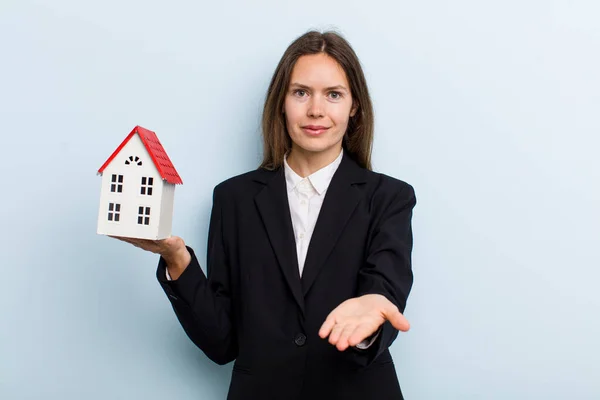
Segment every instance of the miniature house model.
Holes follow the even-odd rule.
[[[107,235],[149,239],[163,239],[171,235],[175,185],[183,183],[155,133],[137,125],[101,167],[98,172],[102,177],[97,233]]]

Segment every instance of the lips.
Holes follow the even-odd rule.
[[[303,131],[310,135],[315,136],[319,135],[328,130],[329,129],[328,127],[312,125],[302,126]]]

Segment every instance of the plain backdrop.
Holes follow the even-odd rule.
[[[0,292],[0,398],[4,400],[43,399],[224,399],[232,366],[215,366],[186,337],[155,277],[157,256],[95,233],[100,187],[96,171],[136,124],[156,131],[184,181],[176,190],[173,232],[196,249],[204,266],[212,187],[226,178],[256,168],[261,157],[260,117],[266,89],[276,64],[290,42],[309,29],[336,29],[352,43],[364,67],[376,110],[375,169],[413,184],[418,200],[413,219],[415,283],[405,312],[413,327],[391,347],[406,400],[599,399],[600,223],[600,3],[594,0],[415,1],[225,1],[221,2],[108,0],[102,2],[5,0],[0,3],[0,115],[1,155],[0,238],[2,285]]]

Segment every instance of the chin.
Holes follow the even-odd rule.
[[[296,146],[306,151],[314,152],[318,152],[323,151],[333,146],[322,139],[318,138],[306,139],[308,138],[301,138],[298,140],[292,140]]]
[[[300,138],[293,138],[293,142],[300,148],[305,151],[309,152],[318,153],[328,151],[339,146],[341,143],[342,138],[339,140],[331,140],[331,138],[310,138],[302,137]]]

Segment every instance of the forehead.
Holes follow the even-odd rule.
[[[303,55],[297,61],[292,71],[290,83],[295,82],[314,87],[326,87],[338,85],[342,85],[348,88],[348,83],[345,72],[339,63],[334,59],[324,53],[309,55]]]

